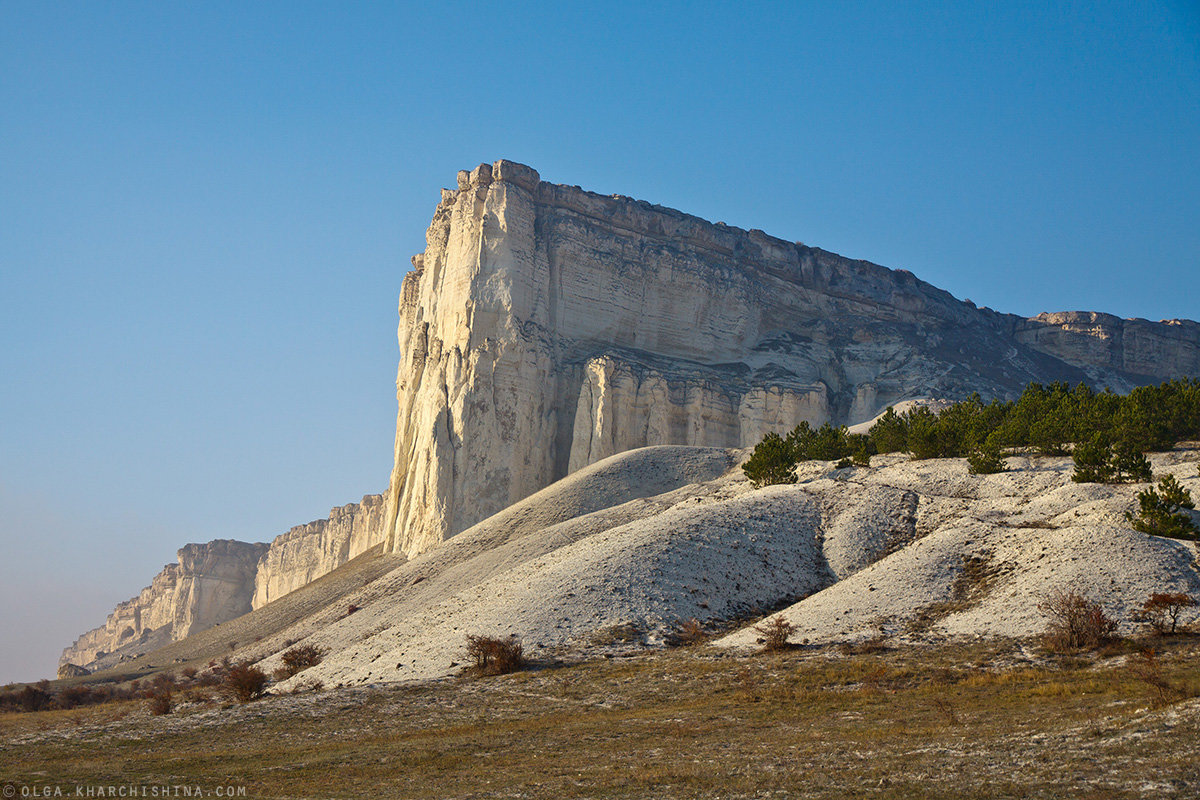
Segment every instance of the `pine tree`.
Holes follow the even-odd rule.
[[[1111,456],[1111,449],[1101,436],[1097,435],[1087,442],[1076,445],[1072,455],[1075,466],[1072,481],[1083,483],[1092,482],[1107,482],[1112,478]]]
[[[1006,471],[1007,467],[999,447],[993,444],[984,444],[967,455],[968,467],[970,474],[992,474]]]
[[[1139,510],[1137,516],[1128,511],[1125,516],[1134,529],[1149,534],[1179,539],[1200,540],[1200,530],[1185,509],[1194,509],[1194,504],[1188,490],[1180,485],[1173,475],[1169,474],[1160,480],[1157,491],[1153,486],[1138,493]]]
[[[1128,443],[1124,442],[1116,444],[1110,459],[1110,467],[1113,474],[1112,481],[1118,483],[1147,482],[1152,480],[1150,464],[1143,453]]]
[[[744,473],[756,488],[774,484],[795,483],[797,479],[794,470],[797,463],[792,449],[786,441],[776,433],[771,432],[756,446],[751,456],[743,466]]]
[[[880,454],[905,451],[907,444],[908,433],[906,422],[891,406],[886,411],[869,430],[868,435],[875,451]]]

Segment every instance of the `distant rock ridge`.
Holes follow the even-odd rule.
[[[382,495],[365,495],[360,503],[333,508],[328,518],[297,526],[268,543],[249,544],[232,540],[217,540],[202,544],[188,544],[179,550],[177,563],[169,564],[137,596],[116,606],[102,625],[80,636],[60,657],[60,675],[68,665],[90,669],[109,667],[123,660],[238,617],[327,574],[383,540],[384,503]]]
[[[412,557],[560,478],[609,455],[649,444],[748,447],[769,430],[788,430],[800,421],[850,423],[867,421],[892,403],[921,397],[1014,396],[1030,381],[1080,381],[1121,391],[1171,377],[1200,374],[1200,326],[1190,321],[1146,322],[1077,311],[1026,318],[976,307],[901,270],[894,270],[632,199],[543,182],[533,168],[503,160],[458,173],[456,189],[444,189],[413,271],[405,275],[400,302],[397,433],[385,524],[390,549]]]
[[[118,605],[101,626],[84,634],[62,653],[59,664],[86,667],[104,659],[119,659],[118,650],[146,651],[248,612],[254,579],[259,560],[269,547],[262,543],[250,544],[232,540],[215,540],[204,544],[187,544],[177,552],[178,563],[169,564],[135,597]]]

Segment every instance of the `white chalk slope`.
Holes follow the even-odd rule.
[[[902,456],[876,458],[877,467],[836,470],[829,463],[802,464],[799,484],[752,490],[736,464],[747,453],[709,448],[655,447],[621,453],[577,472],[401,566],[345,599],[360,608],[353,614],[299,624],[292,635],[330,650],[324,662],[292,681],[319,679],[330,685],[432,678],[450,674],[463,665],[466,634],[518,635],[532,657],[611,643],[614,628],[653,646],[681,619],[740,620],[795,602],[783,613],[798,626],[797,640],[826,641],[866,636],[879,628],[911,630],[908,619],[920,618],[922,635],[970,634],[1030,635],[1044,626],[1034,607],[1050,587],[1070,584],[1095,597],[1123,618],[1152,591],[1200,591],[1195,545],[1145,536],[1128,529],[1123,517],[1139,487],[1072,484],[1069,459],[1010,458],[1010,473],[971,477],[962,459],[913,462]],[[930,615],[929,607],[955,597],[955,580],[968,562],[988,579],[955,613]],[[1171,471],[1200,498],[1195,451],[1178,451],[1153,457],[1156,473]],[[753,646],[755,634],[749,627],[719,641],[722,646]],[[277,654],[262,665],[276,667]]]

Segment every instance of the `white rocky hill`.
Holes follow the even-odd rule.
[[[827,642],[884,634],[918,639],[954,635],[1031,636],[1046,625],[1035,606],[1054,587],[1072,587],[1098,600],[1129,629],[1131,612],[1154,591],[1184,591],[1200,597],[1195,544],[1135,533],[1122,517],[1140,487],[1071,483],[1069,458],[1012,457],[1006,474],[971,476],[962,458],[912,462],[907,456],[877,457],[872,468],[834,469],[828,462],[802,464],[799,483],[754,490],[727,451],[669,446],[631,451],[586,468],[385,575],[349,598],[360,609],[314,630],[303,640],[329,650],[325,661],[292,681],[320,679],[328,685],[426,679],[454,674],[464,663],[465,635],[518,636],[534,659],[662,643],[676,622],[693,617],[712,625],[756,618],[777,607],[798,626],[794,641]],[[1156,473],[1170,472],[1200,498],[1196,449],[1182,449],[1151,457]],[[719,646],[753,647],[758,634],[750,626],[718,641]]]

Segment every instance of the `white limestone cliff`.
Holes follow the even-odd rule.
[[[60,657],[60,667],[71,665],[92,669],[103,668],[243,615],[319,578],[382,542],[385,505],[381,495],[366,495],[360,503],[333,508],[328,518],[297,526],[275,538],[269,545],[218,540],[204,544],[189,544],[179,550],[177,563],[167,565],[137,597],[121,603],[110,613],[104,624],[80,636]]]
[[[426,235],[426,248],[404,279],[400,302],[397,432],[385,527],[389,549],[412,557],[571,472],[612,454],[647,445],[749,446],[769,430],[786,431],[801,421],[861,423],[897,401],[922,397],[1012,396],[1031,381],[1081,380],[1118,389],[1200,371],[1200,327],[1193,323],[1153,323],[1105,318],[1097,325],[1080,325],[1079,315],[1046,315],[1030,320],[978,308],[901,271],[893,270],[619,196],[608,197],[541,181],[536,170],[500,160],[459,174],[456,189],[444,190]]]
[[[385,509],[381,495],[366,495],[359,504],[350,504],[332,509],[328,518],[297,526],[274,539],[260,560],[255,577],[252,607],[258,608],[328,573],[382,541]]]
[[[203,544],[187,544],[177,552],[177,563],[167,565],[139,595],[118,605],[101,626],[85,633],[63,652],[59,665],[89,666],[104,661],[105,665],[119,658],[118,652],[142,652],[249,612],[258,560],[267,550],[267,544],[251,544],[230,540],[216,540]]]

